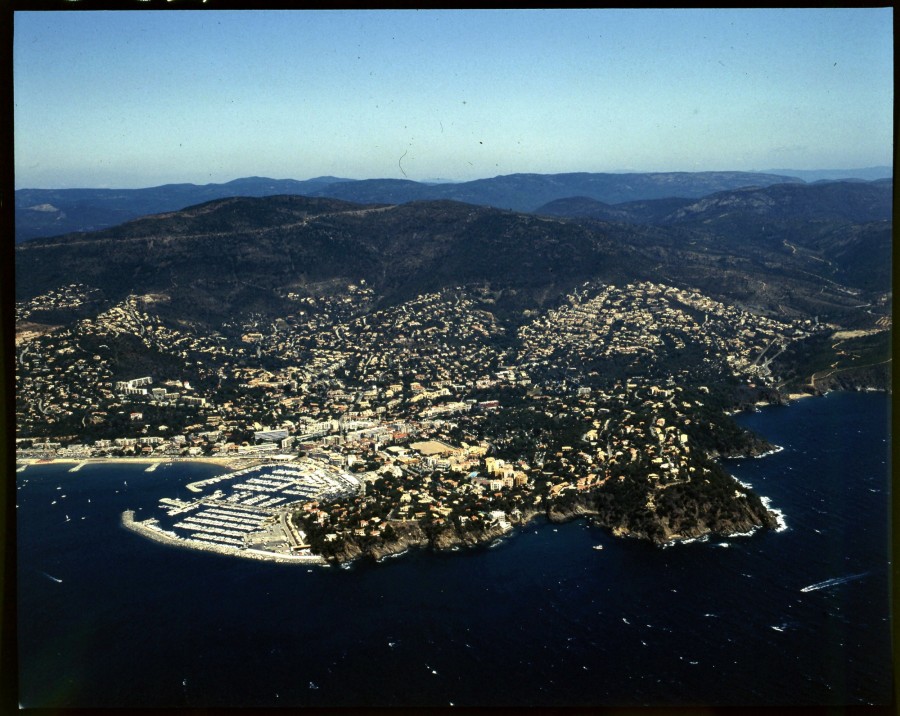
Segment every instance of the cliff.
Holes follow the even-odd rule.
[[[577,497],[574,503],[564,506],[554,505],[548,512],[548,518],[553,522],[559,523],[582,517],[589,517],[592,524],[608,529],[616,536],[629,536],[648,540],[658,545],[715,534],[723,536],[748,533],[760,528],[776,528],[778,524],[775,515],[764,506],[760,498],[752,492],[739,488],[730,499],[716,499],[710,496],[686,497],[674,510],[663,504],[628,512],[624,512],[610,505],[603,494],[588,494]]]
[[[340,564],[363,558],[368,558],[376,561],[417,548],[445,551],[463,548],[469,548],[488,543],[509,532],[516,526],[528,524],[539,516],[546,515],[542,510],[530,510],[510,515],[507,522],[494,522],[464,526],[449,522],[439,525],[427,524],[414,521],[391,521],[380,538],[357,538],[353,536],[344,537],[340,542],[326,543],[321,553],[329,561]]]
[[[517,526],[525,525],[542,516],[554,524],[587,517],[597,526],[609,529],[615,536],[628,536],[648,540],[658,545],[714,534],[724,536],[749,533],[760,528],[777,528],[777,519],[757,495],[722,472],[709,480],[700,481],[695,485],[680,485],[655,493],[641,493],[639,506],[623,510],[623,500],[612,490],[600,490],[572,495],[554,502],[545,510],[532,510],[515,514],[506,522],[494,522],[467,528],[450,522],[438,525],[398,521],[389,522],[388,537],[362,540],[347,536],[323,555],[330,561],[341,564],[363,558],[379,560],[417,548],[445,551],[486,544],[507,533]]]
[[[812,380],[815,389],[820,392],[824,392],[840,390],[849,391],[877,390],[891,392],[892,387],[891,372],[891,360],[874,365],[847,368],[815,375]]]

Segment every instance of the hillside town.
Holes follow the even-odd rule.
[[[361,550],[412,522],[432,535],[451,527],[459,534],[502,531],[556,505],[572,504],[579,495],[611,494],[623,511],[637,507],[664,519],[676,512],[682,529],[698,527],[699,515],[683,516],[676,498],[689,485],[723,485],[711,457],[739,449],[741,437],[729,433],[725,405],[710,386],[726,384],[765,392],[777,383],[769,362],[792,343],[821,329],[812,322],[782,322],[722,304],[696,292],[649,282],[617,286],[586,284],[550,311],[525,313],[515,326],[492,313],[490,292],[478,287],[459,287],[421,296],[392,307],[377,308],[374,293],[361,282],[336,295],[287,295],[297,310],[274,321],[247,319],[206,335],[165,321],[164,296],[135,296],[58,330],[34,320],[50,311],[66,311],[96,299],[90,287],[75,285],[16,307],[18,316],[31,330],[16,346],[17,458],[22,461],[116,457],[152,460],[219,459],[233,466],[317,463],[351,476],[359,488],[339,498],[280,501],[278,507],[319,554],[337,554],[351,542]],[[733,498],[745,494],[740,485],[730,483]]]

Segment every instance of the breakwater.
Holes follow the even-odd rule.
[[[246,548],[232,547],[224,545],[181,537],[172,532],[157,527],[154,521],[140,521],[134,520],[134,510],[126,510],[122,513],[121,520],[122,526],[142,536],[157,542],[182,548],[207,551],[229,556],[237,556],[249,559],[272,561],[282,563],[325,564],[325,560],[317,555],[299,555],[271,552],[254,548]]]

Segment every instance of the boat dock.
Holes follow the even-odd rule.
[[[87,461],[83,461],[68,470],[69,473],[77,472],[83,467],[89,463]]]

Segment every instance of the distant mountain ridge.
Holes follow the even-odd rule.
[[[881,179],[892,179],[894,169],[890,166],[878,166],[853,169],[828,169],[812,170],[776,169],[764,170],[765,173],[778,174],[783,174],[797,177],[808,183],[819,181],[873,181]]]
[[[319,177],[303,181],[288,179],[279,180],[262,177],[245,177],[222,184],[197,185],[185,183],[138,189],[20,189],[15,192],[15,221],[16,243],[40,236],[50,236],[79,231],[92,231],[110,227],[143,216],[178,210],[207,201],[236,196],[264,196],[282,194],[310,194],[331,182],[347,183],[353,180],[334,177]]]
[[[810,184],[782,184],[720,192],[697,199],[663,199],[610,205],[584,197],[572,197],[548,203],[536,211],[536,215],[564,217],[583,222],[607,222],[648,228],[652,226],[669,233],[690,236],[689,242],[699,235],[713,241],[717,248],[738,255],[751,253],[759,259],[773,262],[780,252],[790,251],[792,258],[804,257],[812,262],[810,269],[828,267],[827,278],[865,289],[888,290],[891,285],[893,194],[893,180],[882,179],[874,181],[817,182]]]
[[[337,198],[356,203],[400,204],[420,200],[448,200],[517,211],[532,211],[552,200],[579,195],[609,203],[674,197],[699,198],[715,192],[750,186],[763,186],[801,181],[795,177],[747,172],[670,172],[618,174],[602,173],[515,174],[460,183],[432,184],[399,179],[377,179],[357,180],[323,177],[303,181],[248,177],[221,184],[173,184],[143,189],[22,189],[15,192],[16,243],[37,237],[104,229],[144,216],[177,210],[215,199],[242,196],[298,195]]]
[[[742,172],[678,172],[621,174],[580,172],[559,174],[515,174],[455,184],[426,185],[417,182],[381,179],[363,180],[350,183],[333,183],[315,193],[319,196],[329,196],[355,202],[405,203],[409,201],[444,199],[515,211],[530,212],[551,200],[578,195],[586,196],[607,203],[676,197],[697,198],[719,191],[749,186],[763,186],[801,181],[793,177]]]
[[[755,218],[773,220],[824,220],[854,222],[882,221],[892,219],[893,182],[889,178],[870,182],[856,181],[817,182],[813,184],[775,184],[763,187],[749,187],[713,193],[698,199],[671,198],[610,204],[582,196],[569,197],[550,202],[535,210],[535,214],[638,224],[670,225],[697,222],[709,223],[729,219],[749,220]]]

